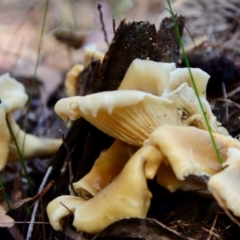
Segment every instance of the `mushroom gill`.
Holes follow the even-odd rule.
[[[118,90],[92,94],[82,97],[74,97],[62,99],[58,101],[55,107],[56,113],[65,121],[69,119],[75,120],[82,116],[88,121],[104,132],[115,138],[137,146],[142,146],[144,140],[146,140],[152,131],[158,127],[167,124],[175,126],[194,126],[201,129],[207,129],[202,111],[199,104],[195,91],[193,90],[189,75],[188,69],[175,69],[175,65],[171,63],[158,63],[151,61],[135,59],[130,66]],[[196,84],[200,93],[200,97],[205,113],[213,132],[218,132],[225,135],[228,135],[227,131],[221,126],[212,112],[209,104],[205,97],[207,83],[209,75],[198,69],[191,69],[192,73],[196,80]]]
[[[159,97],[152,94],[134,90],[122,90],[103,92],[89,95],[82,97],[75,97],[62,99],[58,101],[55,107],[56,113],[64,120],[76,120],[81,116],[101,130],[111,136],[122,141],[138,146],[142,146],[144,140],[146,140],[153,130],[162,125],[184,126],[195,126],[202,129],[206,129],[206,127],[202,113],[197,101],[196,96],[192,88],[189,87],[185,82],[177,89],[169,94],[165,97]],[[212,128],[215,132],[221,131],[207,101],[205,99],[204,104],[209,121]]]

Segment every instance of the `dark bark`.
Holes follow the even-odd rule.
[[[151,24],[148,22],[139,22],[125,23],[125,21],[122,21],[119,26],[113,39],[108,51],[105,56],[103,63],[98,72],[93,79],[92,84],[92,90],[88,93],[93,93],[101,91],[110,90],[116,90],[120,84],[129,66],[133,60],[137,58],[142,59],[152,58],[155,46],[155,42],[156,32],[155,25]]]
[[[177,65],[179,61],[179,51],[180,47],[173,21],[172,20],[171,18],[164,18],[160,26],[160,28],[157,34],[156,45],[155,51],[154,58],[153,60],[159,62],[175,62]],[[176,17],[176,18],[178,25],[180,34],[182,35],[185,23],[185,18],[181,16]]]

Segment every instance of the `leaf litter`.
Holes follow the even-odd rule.
[[[219,96],[214,96],[210,98],[215,113],[234,136],[240,134],[238,108],[239,101],[238,92],[239,66],[238,35],[239,31],[236,19],[239,13],[239,5],[238,1],[231,1],[227,2],[219,0],[216,5],[213,4],[215,15],[211,7],[206,13],[206,18],[201,17],[206,5],[208,1],[196,1],[198,2],[184,1],[175,1],[180,10],[175,9],[176,12],[181,13],[188,18],[191,24],[186,24],[187,27],[191,26],[190,33],[196,39],[202,35],[207,36],[207,41],[203,41],[198,47],[194,47],[190,53],[192,60],[200,55],[202,60],[200,66],[208,64],[209,56],[223,55],[232,61],[236,67],[236,80],[231,82],[225,83],[227,94],[231,93],[228,99],[224,98],[222,91],[222,86],[220,86]],[[194,239],[234,239],[238,231],[234,224],[228,221],[220,209],[215,206],[212,200],[206,199],[192,193],[183,194],[178,192],[174,194],[178,198],[178,202],[171,197],[169,197],[169,193],[161,189],[157,186],[152,186],[153,190],[158,189],[153,199],[153,205],[158,204],[157,209],[151,209],[149,215],[156,218],[165,224],[170,228],[187,235],[192,230]],[[50,116],[54,115],[52,107],[57,100],[64,96],[63,86],[62,82],[65,74],[74,61],[77,63],[81,60],[82,54],[81,49],[69,57],[68,49],[64,46],[58,43],[51,35],[46,36],[44,44],[48,41],[49,45],[44,46],[42,50],[42,55],[41,66],[49,68],[55,72],[54,80],[58,79],[47,92],[43,91],[42,92],[36,91],[32,104],[33,109],[28,116],[28,121],[27,129],[32,132],[59,136],[58,128],[66,132],[63,124],[56,118]],[[26,39],[18,42],[14,51],[9,51],[10,47],[6,43],[2,44],[2,52],[6,53],[7,58],[0,56],[1,62],[0,67],[2,71],[15,71],[15,65],[20,66],[23,70],[29,67],[34,67],[36,49]],[[123,7],[109,1],[103,1],[106,5],[111,6],[113,10],[122,14],[121,19],[125,16],[130,20],[135,17],[141,20],[150,19],[154,19],[155,22],[160,21],[156,15],[156,9],[164,9],[154,1],[148,1],[150,2],[145,11],[141,11],[143,4],[139,3],[132,7]],[[22,185],[23,192],[22,196],[27,198],[10,204],[13,210],[37,199],[46,192],[40,193],[33,197],[29,197],[28,187],[20,173],[19,175],[14,175],[19,178]],[[14,27],[12,31],[10,26],[4,28],[5,37],[10,31],[9,39],[15,38],[18,31],[24,30],[29,39],[35,39],[39,32],[36,35],[32,34],[32,26],[25,25],[17,31]],[[41,183],[43,176],[42,170],[36,174],[30,164],[28,168],[33,181],[36,188]],[[13,223],[13,219],[6,214],[8,210],[7,203],[3,200],[0,205],[3,215],[3,219],[2,223],[7,222]],[[39,78],[38,85],[48,87],[48,80],[53,78],[43,69],[44,74]],[[33,10],[29,9],[31,19],[36,19],[37,15],[33,16],[39,9],[38,16],[39,18],[42,11],[42,7],[39,3]],[[210,25],[212,29],[201,30],[210,24],[206,24],[212,16],[211,22],[217,22],[213,19],[220,19],[216,28],[214,24]],[[28,74],[24,76],[22,72],[15,72],[19,78],[31,80],[31,69]],[[104,46],[104,41],[100,30],[98,33],[99,46]],[[92,7],[92,13],[98,18],[97,10],[94,5],[88,4],[84,6]],[[49,111],[42,120],[39,118],[44,108]],[[184,33],[186,44],[187,46],[193,40]],[[70,238],[77,239],[80,234],[72,234]],[[6,190],[11,189],[12,184],[6,183]],[[205,208],[205,213],[202,219],[199,215]],[[20,193],[15,192],[16,199],[21,197]],[[21,114],[17,117],[21,123]],[[46,194],[46,202],[50,199]],[[11,164],[6,168],[11,170]],[[192,204],[185,206],[184,202]],[[193,11],[186,11],[190,7]],[[186,212],[186,210],[187,206],[191,206]],[[53,131],[48,129],[53,126]],[[165,206],[161,209],[159,205]],[[65,236],[60,235],[63,240]],[[112,17],[107,16],[107,20]],[[20,186],[16,188],[18,192]],[[62,191],[57,188],[57,192]],[[196,18],[191,19],[192,15]],[[42,235],[38,232],[37,236]],[[192,65],[195,64],[193,60]],[[169,206],[173,204],[171,208]]]

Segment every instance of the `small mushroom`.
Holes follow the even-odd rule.
[[[1,125],[0,144],[1,151],[0,158],[0,170],[2,170],[6,164],[7,160],[11,161],[15,161],[20,159],[12,134],[13,134],[18,145],[23,154],[23,158],[40,157],[50,156],[52,154],[57,150],[61,143],[61,139],[42,139],[34,136],[30,134],[25,134],[19,127],[14,120],[12,116],[13,111],[22,109],[26,103],[28,98],[23,85],[15,80],[16,79],[10,77],[9,74],[5,74],[0,77],[0,96],[1,100],[0,107],[0,121]]]
[[[77,95],[78,84],[80,76],[84,69],[84,66],[86,67],[87,66],[93,61],[91,60],[97,59],[101,61],[103,60],[104,56],[105,55],[101,52],[97,50],[92,46],[90,45],[91,46],[86,46],[84,49],[84,64],[85,65],[79,64],[74,65],[68,72],[66,76],[65,83],[65,90],[68,97],[72,97]]]
[[[146,179],[152,179],[155,175],[162,158],[162,156],[156,148],[152,146],[145,146],[134,154],[117,177],[106,187],[92,198],[86,201],[79,197],[67,196],[58,197],[48,204],[47,209],[49,220],[55,230],[61,230],[62,220],[66,215],[74,214],[74,218],[73,225],[78,231],[82,231],[95,234],[99,232],[114,222],[121,219],[131,217],[145,217],[149,208],[152,195],[148,189]]]
[[[62,142],[62,139],[45,138],[41,138],[34,135],[25,133],[16,123],[12,116],[10,115],[7,117],[13,134],[19,147],[22,152],[23,158],[25,160],[35,157],[48,157],[52,155],[57,151],[60,146]],[[20,157],[15,144],[12,137],[11,136],[9,144],[9,148],[8,161],[19,161]]]
[[[120,173],[126,163],[130,158],[136,150],[136,147],[120,141],[116,140],[108,150],[102,151],[100,155],[96,160],[90,172],[77,182],[73,183],[73,187],[76,193],[81,197],[85,199],[89,199],[89,198],[94,196],[100,191],[112,182],[115,177]]]
[[[89,45],[84,48],[84,65],[87,66],[94,60],[96,59],[101,61],[102,62],[105,55],[101,51],[97,50],[95,46],[93,45]]]
[[[65,87],[66,93],[68,97],[72,97],[77,95],[77,89],[79,78],[80,75],[84,68],[84,66],[80,64],[73,66],[68,72],[66,76],[65,83]]]

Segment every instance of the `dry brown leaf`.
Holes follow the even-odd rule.
[[[37,199],[45,194],[52,186],[54,182],[52,181],[50,182],[49,182],[47,186],[39,193],[34,196],[35,197],[27,198],[14,202],[9,202],[7,203],[4,199],[2,195],[3,191],[3,189],[0,189],[0,212],[1,214],[1,209],[2,207],[5,211],[5,212],[9,210],[9,205],[11,210],[19,208],[21,206],[26,203]]]
[[[4,227],[9,228],[13,226],[15,222],[10,216],[6,215],[6,211],[0,204],[0,227]]]

